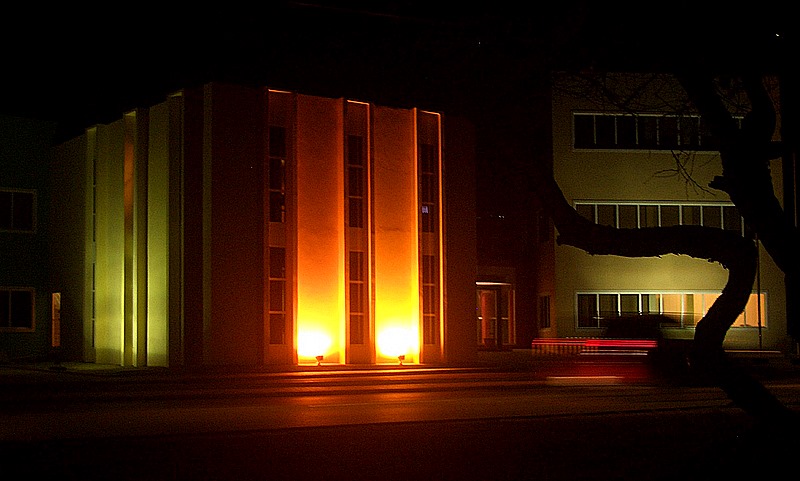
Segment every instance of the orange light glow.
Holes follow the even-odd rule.
[[[395,327],[393,328],[388,328],[379,333],[377,339],[377,347],[379,355],[384,357],[396,359],[400,356],[404,356],[412,352],[412,346],[415,344],[414,337],[408,329]]]
[[[332,343],[330,336],[323,332],[319,331],[303,331],[298,334],[298,356],[303,360],[316,362],[316,357],[326,355],[331,347]]]

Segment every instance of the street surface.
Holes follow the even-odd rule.
[[[530,372],[471,369],[401,369],[381,371],[339,371],[171,377],[167,376],[67,378],[69,382],[38,381],[12,384],[16,393],[0,395],[0,449],[3,472],[47,479],[309,479],[564,480],[587,479],[707,479],[777,469],[798,446],[796,433],[763,434],[717,387],[678,386],[606,375],[538,376]],[[790,378],[767,383],[771,391],[794,410],[800,409],[800,384]]]

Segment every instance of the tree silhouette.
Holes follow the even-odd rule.
[[[609,109],[632,113],[654,109],[654,105],[642,106],[642,92],[656,84],[669,84],[668,77],[674,77],[673,86],[684,91],[655,96],[658,111],[681,115],[698,112],[718,144],[722,170],[708,186],[700,185],[692,176],[693,152],[674,150],[675,167],[672,173],[683,177],[690,188],[725,191],[742,215],[749,230],[754,233],[786,277],[788,287],[795,286],[789,280],[796,277],[798,231],[776,197],[769,163],[786,155],[790,143],[773,141],[779,112],[775,109],[770,91],[775,85],[759,71],[750,71],[734,76],[694,68],[676,70],[671,74],[647,72],[638,75],[638,83],[619,84],[609,80],[613,72],[596,71],[555,76],[554,87],[564,93],[590,100]],[[728,358],[723,348],[723,342],[729,329],[744,309],[755,281],[758,254],[754,240],[731,231],[697,226],[681,226],[633,229],[622,229],[594,224],[580,216],[567,202],[548,165],[540,165],[532,175],[532,188],[553,220],[558,232],[558,244],[574,246],[592,255],[612,255],[628,257],[652,257],[667,254],[685,255],[718,263],[728,270],[729,276],[721,295],[696,326],[691,358],[693,375],[720,386],[735,403],[767,426],[776,427],[798,422],[796,413],[787,408],[760,383]],[[744,95],[734,99],[724,87],[732,84],[742,85]],[[789,333],[798,338],[797,328],[792,319],[787,319]],[[740,111],[745,112],[741,124],[734,115]]]

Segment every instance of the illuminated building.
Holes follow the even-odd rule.
[[[580,214],[598,223],[625,228],[689,224],[721,228],[751,235],[726,193],[706,187],[714,176],[722,173],[718,152],[699,115],[666,109],[670,94],[682,91],[672,78],[661,77],[614,74],[606,78],[605,88],[639,93],[635,103],[618,109],[598,96],[592,97],[591,88],[574,78],[557,77],[552,103],[553,166],[555,177],[565,196]],[[632,258],[592,255],[571,246],[555,245],[553,233],[544,236],[543,262],[552,262],[552,279],[543,279],[539,297],[541,308],[539,337],[593,337],[602,332],[604,319],[617,315],[647,313],[667,314],[680,324],[666,331],[671,337],[692,338],[696,324],[726,284],[728,273],[721,265],[676,254],[655,258]],[[726,349],[786,349],[790,342],[786,332],[786,304],[783,275],[761,247],[758,274],[748,306],[725,337]],[[770,165],[777,198],[783,197],[781,164],[778,160]],[[695,185],[676,172],[676,160],[681,160]]]
[[[81,356],[85,361],[133,366],[155,366],[425,363],[468,361],[476,354],[474,335],[475,257],[474,136],[469,123],[434,112],[379,106],[363,102],[223,84],[209,84],[175,93],[157,105],[130,111],[114,122],[88,128],[84,135],[58,145],[54,153],[67,186],[59,194],[64,202],[83,206],[60,224],[56,235],[64,239],[57,286],[62,296],[61,318],[73,321],[61,335],[81,339]]]

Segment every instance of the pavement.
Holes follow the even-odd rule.
[[[530,349],[513,349],[500,351],[479,351],[475,362],[466,364],[433,365],[419,364],[380,364],[372,365],[312,364],[257,368],[237,367],[204,367],[193,370],[161,367],[129,367],[117,365],[80,362],[55,362],[47,360],[21,363],[0,363],[0,385],[101,380],[128,379],[173,379],[183,377],[226,375],[273,374],[286,376],[323,374],[335,371],[393,371],[403,370],[407,372],[434,371],[471,371],[532,372],[546,375],[549,365],[564,362],[564,356],[534,355]],[[787,356],[777,351],[730,351],[728,356],[761,379],[800,379],[800,358]]]

